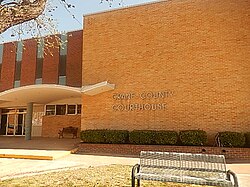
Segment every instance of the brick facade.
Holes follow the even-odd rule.
[[[71,126],[80,128],[79,129],[79,133],[80,133],[81,119],[80,115],[63,115],[61,116],[43,116],[42,121],[42,137],[58,137],[58,133],[60,129],[61,131],[63,127],[67,127]],[[78,136],[79,138],[79,135]]]
[[[45,38],[45,46],[47,42],[47,46],[48,45],[44,50],[45,55],[44,56],[43,66],[42,81],[43,84],[58,84],[58,82],[59,60],[60,56],[59,51],[59,40],[58,36],[54,35],[53,35]]]
[[[32,85],[35,83],[36,68],[37,50],[37,44],[36,40],[32,39],[24,41],[24,48],[22,57],[21,74],[21,78],[20,82],[21,86]]]
[[[70,32],[68,34],[68,46],[67,59],[67,63],[66,76],[67,74],[66,84],[69,86],[77,87],[81,87],[82,85],[82,51],[83,33],[81,29],[80,31]]]
[[[2,64],[1,73],[0,90],[0,91],[4,91],[10,89],[14,87],[14,78],[15,72],[16,54],[16,44],[14,43],[6,43],[5,45],[4,43],[3,53]]]
[[[173,1],[163,1],[155,3],[102,13],[85,16],[83,48],[83,85],[89,85],[104,81],[108,81],[116,86],[115,90],[94,96],[83,96],[83,102],[82,129],[123,129],[132,130],[136,129],[173,130],[201,129],[207,131],[211,140],[218,131],[234,131],[243,132],[250,131],[250,47],[250,0],[175,0]],[[136,104],[164,104],[165,109],[153,110],[140,110],[134,109],[127,111],[116,111],[117,106],[128,106]],[[140,94],[150,93],[151,95],[166,90],[167,96],[163,98],[140,98]],[[119,98],[116,94],[132,94],[133,98]]]
[[[230,159],[238,161],[241,160],[245,160],[249,161],[250,157],[250,148],[232,148],[216,147],[184,146],[172,146],[150,145],[141,145],[119,144],[91,144],[81,143],[83,144],[79,144],[79,147],[78,152],[90,154],[100,154],[125,155],[134,156],[138,157],[140,153],[140,151],[157,151],[170,152],[191,153],[195,153],[202,154],[200,153],[208,154],[225,155],[225,159]]]
[[[33,115],[37,115],[38,119],[34,120],[32,136],[54,137],[58,137],[58,131],[64,127],[73,126],[79,128],[79,132],[80,134],[81,119],[80,115],[49,116],[43,116],[41,122],[40,119],[41,112],[44,112],[44,107],[43,105],[38,113],[34,112]],[[66,59],[66,64],[67,86],[81,87],[82,77],[81,71],[82,63],[82,30],[68,33],[69,37],[68,40],[68,59]],[[55,35],[45,37],[45,40],[44,55],[42,71],[42,84],[58,84],[58,76],[60,56],[59,47],[59,37]],[[36,39],[30,39],[23,41],[21,69],[20,87],[35,84],[36,77],[37,53],[37,43]],[[14,88],[14,84],[16,60],[16,52],[17,42],[4,44],[2,62],[0,87],[1,91],[9,90]],[[27,103],[23,103],[23,107],[18,101],[18,92],[16,92],[17,104],[13,102],[8,107],[8,104],[1,104],[0,109],[4,108],[12,108],[19,107],[26,108]],[[63,104],[70,104],[74,103],[82,104],[76,98],[72,98],[72,96],[68,96]],[[32,101],[34,105],[41,104],[40,102]],[[53,104],[57,104],[56,100]],[[61,105],[62,100],[59,101]],[[41,103],[46,105],[47,103]]]

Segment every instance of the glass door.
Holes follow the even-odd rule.
[[[17,122],[15,125],[15,135],[24,135],[25,131],[24,133],[24,114],[16,114],[17,118],[16,122]]]
[[[0,135],[6,135],[6,131],[7,121],[7,114],[2,114],[1,117],[0,131]]]
[[[16,114],[8,114],[8,118],[7,122],[8,122],[7,124],[6,135],[15,135],[16,123],[17,125],[16,120]]]
[[[2,109],[1,119],[0,130],[0,135],[18,136],[22,136],[25,135],[25,121],[26,109]]]

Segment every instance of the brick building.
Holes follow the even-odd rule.
[[[166,1],[162,1],[84,16],[84,30],[68,33],[67,38],[67,48],[51,48],[52,55],[41,55],[38,49],[41,45],[37,45],[34,40],[24,41],[25,49],[22,54],[22,59],[17,49],[20,45],[14,45],[10,43],[2,45],[2,57],[0,89],[4,92],[0,94],[2,113],[2,129],[7,118],[11,120],[12,110],[16,111],[16,118],[19,124],[19,113],[26,113],[25,109],[28,103],[33,103],[33,135],[47,136],[56,136],[59,129],[65,126],[76,126],[82,129],[123,129],[174,130],[201,129],[207,131],[211,139],[218,131],[231,131],[246,132],[250,130],[250,0],[178,0]],[[54,40],[52,35],[48,40]]]

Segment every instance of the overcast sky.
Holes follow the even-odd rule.
[[[54,7],[58,7],[53,13],[53,18],[55,19],[54,23],[56,24],[56,28],[59,32],[68,31],[78,30],[83,28],[83,22],[82,24],[83,16],[84,14],[88,14],[118,8],[120,8],[132,5],[140,4],[153,1],[157,1],[155,0],[113,0],[114,2],[112,6],[110,7],[108,3],[104,0],[104,2],[100,3],[101,0],[67,0],[68,3],[72,4],[76,7],[74,8],[69,8],[70,12],[67,11],[64,7],[61,2],[61,0],[49,0],[51,5]],[[2,43],[10,41],[14,41],[20,39],[30,38],[31,36],[26,34],[24,35],[17,35],[13,37],[13,33],[16,33],[16,31],[18,27],[15,27],[10,29],[4,33],[0,35],[0,43]],[[71,17],[73,17],[74,14],[75,19]],[[49,15],[48,11],[46,11]]]

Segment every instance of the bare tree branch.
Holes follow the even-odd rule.
[[[43,13],[47,0],[23,0],[18,2],[14,0],[11,2],[7,2],[9,3],[4,4],[4,1],[1,1],[0,10],[0,34],[7,30],[9,28],[13,26],[36,18]]]

